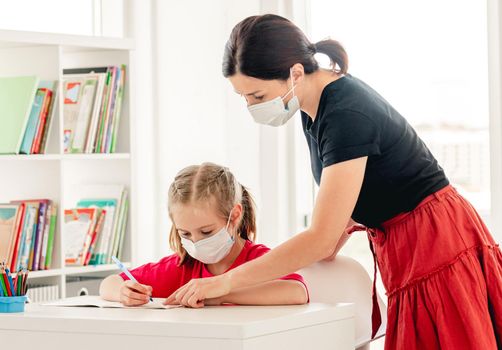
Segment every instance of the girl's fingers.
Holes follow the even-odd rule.
[[[137,283],[130,280],[126,280],[128,281],[125,281],[125,284],[128,288],[138,292],[144,294],[151,296],[152,288],[153,287]]]
[[[143,304],[149,301],[149,295],[141,293],[136,292],[135,290],[131,289],[126,285],[121,290],[121,295],[125,297],[125,299],[128,299],[138,301],[142,303]]]
[[[122,296],[121,301],[122,304],[126,306],[138,306],[143,305],[147,302],[139,300],[131,299],[125,296]]]

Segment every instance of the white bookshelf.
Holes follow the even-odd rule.
[[[136,192],[134,168],[132,162],[134,155],[134,133],[131,96],[132,84],[131,79],[134,68],[133,54],[134,44],[131,39],[123,39],[0,30],[0,76],[13,76],[36,75],[42,80],[59,80],[56,111],[48,137],[47,153],[40,155],[0,155],[0,203],[15,200],[37,198],[47,198],[53,200],[59,208],[51,270],[30,272],[29,281],[33,283],[58,284],[60,297],[66,297],[66,281],[68,276],[103,276],[117,271],[114,264],[78,267],[66,267],[64,262],[62,226],[64,208],[74,208],[80,185],[89,184],[124,184],[129,192],[129,215],[122,256],[122,260],[128,267],[135,259],[133,240],[136,236]],[[71,68],[116,65],[126,64],[126,85],[119,128],[116,153],[112,154],[64,154],[63,135],[63,98],[61,98],[63,69]]]

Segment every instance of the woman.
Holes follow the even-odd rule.
[[[410,125],[391,105],[365,83],[347,73],[348,61],[346,52],[338,42],[328,39],[313,45],[291,21],[274,15],[248,17],[233,29],[225,49],[222,72],[238,93],[245,97],[250,113],[256,122],[275,126],[284,125],[300,108],[304,132],[310,151],[312,171],[320,187],[313,214],[311,227],[282,244],[266,255],[217,277],[193,280],[171,295],[166,301],[196,307],[198,302],[222,296],[235,290],[278,278],[324,258],[333,257],[346,240],[356,221],[365,226],[388,296],[388,320],[385,349],[495,349],[502,346],[502,253],[474,208],[451,186],[441,167]],[[330,57],[333,70],[320,69],[314,57],[314,53],[323,53]],[[374,309],[373,318],[374,333],[379,325],[379,313]]]

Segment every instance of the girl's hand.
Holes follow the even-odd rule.
[[[230,278],[226,273],[221,275],[207,278],[193,279],[173,293],[163,302],[164,305],[171,304],[175,304],[195,308],[200,308],[205,306],[205,300],[217,298],[225,295],[229,293],[231,289],[230,282]],[[208,302],[211,303],[215,301],[213,300]]]
[[[130,280],[125,280],[120,289],[120,301],[123,305],[128,306],[137,306],[142,305],[148,303],[150,298],[152,294],[152,287],[150,286],[137,283]]]

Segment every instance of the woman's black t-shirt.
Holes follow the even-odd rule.
[[[310,151],[312,172],[318,185],[320,181],[323,168],[341,162],[361,157],[368,156],[367,165],[361,190],[352,217],[355,221],[370,227],[378,227],[382,223],[400,213],[413,210],[422,199],[446,186],[449,182],[437,161],[415,131],[408,123],[383,97],[362,81],[350,75],[346,75],[327,85],[322,92],[316,117],[313,122],[306,113],[302,112],[302,124]]]

